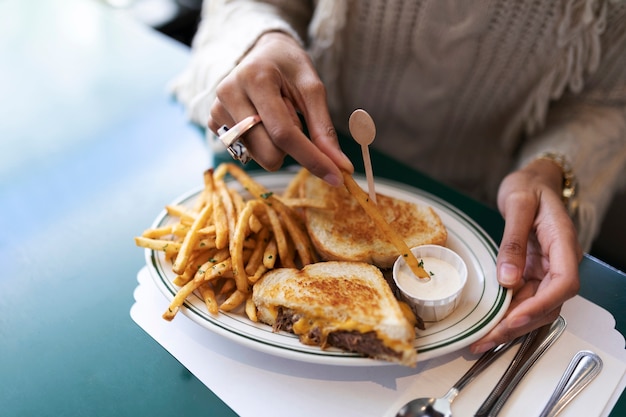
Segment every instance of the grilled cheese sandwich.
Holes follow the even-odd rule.
[[[304,221],[312,243],[323,260],[358,261],[373,264],[383,269],[390,269],[399,254],[397,248],[385,236],[345,187],[333,187],[313,175],[308,175],[301,184],[300,193],[302,197],[320,201],[333,201],[335,208],[333,210],[308,207],[303,210]],[[377,206],[390,226],[400,235],[409,248],[425,244],[445,245],[447,238],[447,230],[437,213],[429,206],[416,204],[377,193]]]
[[[395,298],[380,270],[372,265],[359,262],[331,262],[310,264],[301,269],[289,268],[279,268],[268,272],[254,285],[252,299],[256,307],[258,320],[272,326],[275,331],[287,331],[298,335],[302,343],[319,346],[323,349],[333,347],[370,357],[411,366],[415,366],[417,355],[413,343],[415,339],[414,327]]]

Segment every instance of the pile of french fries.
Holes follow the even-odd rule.
[[[166,205],[166,212],[174,221],[162,227],[149,229],[134,239],[137,246],[164,252],[165,256],[172,264],[172,271],[177,275],[173,282],[179,289],[162,318],[172,320],[188,297],[195,291],[201,296],[209,312],[216,315],[220,311],[230,311],[242,305],[250,320],[256,321],[256,309],[251,298],[251,288],[265,272],[276,267],[300,267],[317,261],[317,256],[299,215],[298,208],[305,207],[332,208],[324,206],[328,203],[298,198],[299,184],[309,172],[303,169],[295,176],[280,195],[269,191],[235,164],[225,163],[204,172],[204,186],[192,208],[175,205]],[[227,185],[228,174],[240,184],[241,192]]]

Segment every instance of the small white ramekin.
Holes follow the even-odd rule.
[[[412,294],[406,291],[399,282],[397,275],[397,271],[407,263],[402,256],[398,257],[393,266],[393,277],[395,284],[400,291],[402,298],[424,322],[429,322],[440,321],[451,314],[457,307],[461,300],[463,290],[467,281],[468,271],[466,264],[458,254],[450,249],[443,246],[435,245],[423,245],[410,249],[419,261],[422,258],[430,257],[439,259],[449,264],[456,269],[460,276],[461,281],[458,289],[454,293],[443,298],[433,299],[427,299],[421,298],[416,294]],[[433,277],[430,279],[435,279],[438,277]]]

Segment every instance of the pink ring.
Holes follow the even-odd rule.
[[[226,146],[228,151],[234,159],[238,160],[244,165],[252,159],[247,149],[241,140],[240,141],[241,136],[257,124],[261,122],[261,119],[259,115],[253,115],[245,118],[230,129],[225,125],[221,126],[217,131],[218,137],[222,143]]]

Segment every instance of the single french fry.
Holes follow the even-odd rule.
[[[248,281],[250,285],[254,285],[268,269],[261,263],[253,273],[248,276]]]
[[[246,204],[238,219],[235,229],[234,237],[231,242],[230,249],[233,264],[232,267],[233,274],[236,282],[237,289],[243,292],[248,292],[248,284],[243,255],[243,246],[249,229],[248,225],[249,217],[253,214],[254,206],[250,200]]]
[[[170,254],[179,252],[181,248],[182,244],[171,240],[155,239],[148,238],[141,236],[137,236],[139,237],[135,237],[135,243],[137,246],[153,250],[160,251]]]
[[[256,307],[251,296],[252,295],[249,295],[246,300],[245,305],[245,312],[247,316],[250,320],[254,322],[258,322],[257,311]]]
[[[178,205],[167,205],[165,207],[166,211],[170,216],[179,218],[181,223],[191,225],[194,221],[196,217],[194,213],[189,212],[184,206]]]
[[[209,179],[213,179],[213,169],[209,168],[203,172],[204,188],[199,194],[197,199],[194,205],[193,212],[199,212],[204,205],[209,204],[212,200],[212,194],[214,191],[212,187],[212,183],[209,184]]]
[[[295,260],[296,256],[296,250],[295,245],[292,239],[288,235],[287,244],[287,259],[291,259]],[[281,258],[280,251],[279,253],[279,259]]]
[[[194,250],[200,250],[211,249],[216,248],[216,244],[214,239],[210,238],[206,239],[199,239],[194,247]]]
[[[164,320],[170,321],[174,318],[180,309],[188,295],[189,295],[203,283],[203,281],[199,281],[191,280],[177,292],[167,309],[162,316]]]
[[[184,216],[187,215],[191,216],[191,214],[187,213],[187,209],[184,206],[180,205],[170,205],[165,205],[165,209],[168,214],[169,215],[173,217],[177,217],[179,218]]]
[[[197,231],[204,226],[212,211],[212,205],[205,205],[195,220],[183,241],[179,252],[172,267],[173,271],[178,274],[182,274],[188,262],[191,251],[197,242],[199,237]]]
[[[249,226],[250,230],[254,233],[258,233],[263,227],[262,223],[257,216],[253,214],[253,215],[250,216],[249,221]]]
[[[178,237],[184,238],[184,237],[189,231],[191,224],[192,223],[186,224],[181,223],[177,223],[173,225],[172,226],[172,234]]]
[[[236,290],[218,307],[223,311],[231,311],[236,308],[240,305],[246,300],[247,296],[247,292]]]
[[[229,171],[229,165],[234,165],[231,163],[221,163],[216,167],[214,171],[213,176],[215,179],[221,179],[225,177],[225,176]]]
[[[197,270],[194,276],[193,280],[208,280],[213,279],[217,277],[224,276],[231,270],[232,266],[232,261],[230,258],[222,260],[211,259],[200,266]]]
[[[192,274],[186,274],[186,272],[182,273],[184,274],[178,275],[172,280],[173,284],[179,287],[181,287],[185,285],[191,280],[192,276]]]
[[[269,240],[270,230],[265,226],[255,237],[256,244],[246,264],[245,269],[247,275],[252,275],[258,270],[258,266],[262,264],[263,256],[266,247]]]
[[[238,166],[232,163],[225,163],[220,165],[219,172],[227,172],[235,178],[242,186],[246,190],[251,194],[253,198],[271,201],[276,200],[273,195],[274,193],[269,191],[263,186],[254,180],[242,169]]]
[[[219,308],[211,282],[205,282],[200,285],[198,289],[207,309],[210,314],[217,315],[219,311]]]
[[[146,238],[155,239],[156,239],[172,234],[172,230],[173,226],[171,225],[166,225],[168,226],[163,226],[158,228],[150,229],[145,230],[142,234],[141,236]]]
[[[209,226],[204,227],[198,231],[199,234],[204,235],[210,235],[215,236],[216,234],[216,226],[213,224],[207,225]]]
[[[233,239],[235,226],[236,224],[238,215],[230,193],[223,179],[216,179],[215,184],[216,192],[218,193],[225,211],[227,220],[228,228],[228,237],[229,241]]]
[[[212,195],[213,213],[213,223],[216,228],[216,247],[220,249],[228,246],[229,242],[229,223],[227,213],[219,193],[215,191]]]
[[[277,243],[275,238],[272,238],[268,244],[265,248],[263,255],[263,265],[268,269],[273,269],[276,262],[276,259],[278,254],[277,249]]]
[[[368,195],[356,182],[350,173],[343,171],[344,183],[350,194],[356,198],[367,214],[383,232],[388,240],[394,245],[405,260],[412,271],[418,277],[424,279],[430,279],[430,275],[419,264],[416,258],[400,235],[395,232],[385,219],[374,202],[370,200]]]
[[[229,193],[230,193],[237,216],[240,214],[243,209],[245,202],[241,194],[237,191],[231,188],[228,188]]]

